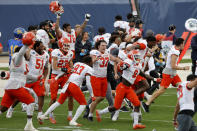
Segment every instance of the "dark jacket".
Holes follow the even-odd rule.
[[[75,58],[74,62],[82,62],[82,58],[87,55],[89,55],[90,52],[92,47],[91,43],[88,39],[84,45],[83,45],[81,41],[83,40],[80,38],[78,38],[75,44]],[[86,51],[84,54],[82,53],[81,52],[82,49],[85,49]]]
[[[191,44],[192,51],[191,54],[191,59],[193,60],[197,60],[197,35],[196,35],[192,37]]]

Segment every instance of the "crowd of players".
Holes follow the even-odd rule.
[[[112,115],[112,121],[116,121],[120,112],[120,108],[125,106],[125,102],[132,111],[131,116],[133,120],[133,129],[141,129],[147,127],[141,123],[142,114],[140,108],[141,106],[147,112],[149,112],[149,107],[153,101],[167,89],[171,83],[174,86],[178,87],[178,102],[174,118],[178,120],[178,131],[188,131],[192,128],[197,131],[191,118],[194,112],[194,104],[193,100],[194,92],[194,88],[197,84],[197,80],[195,75],[189,75],[187,82],[182,82],[175,70],[189,70],[189,66],[181,67],[176,64],[180,53],[184,46],[184,40],[181,38],[176,38],[174,34],[176,29],[174,25],[169,25],[169,31],[166,35],[158,34],[155,37],[153,31],[143,32],[143,22],[137,16],[133,16],[130,12],[127,16],[128,21],[123,21],[122,16],[118,15],[115,18],[113,33],[106,33],[105,28],[101,27],[98,30],[98,35],[95,36],[92,44],[89,40],[88,32],[84,31],[86,25],[90,19],[91,14],[85,14],[85,19],[82,25],[75,25],[75,29],[71,29],[71,25],[67,23],[63,23],[62,30],[59,25],[61,16],[63,10],[61,7],[57,14],[57,19],[55,23],[48,20],[40,23],[39,29],[35,26],[29,26],[27,33],[23,28],[17,28],[14,32],[15,38],[8,41],[9,46],[10,62],[10,75],[1,104],[0,110],[0,114],[8,110],[6,117],[11,118],[15,106],[20,102],[24,103],[27,114],[27,123],[24,130],[38,131],[34,127],[32,121],[33,112],[36,104],[38,107],[38,113],[37,118],[40,124],[43,124],[43,120],[48,119],[54,124],[56,123],[55,117],[53,111],[59,106],[68,98],[68,115],[69,125],[76,126],[82,126],[76,121],[85,109],[86,111],[83,117],[88,119],[90,122],[93,121],[93,113],[96,111],[96,118],[100,123],[102,114],[110,112]],[[44,96],[50,94],[51,98],[49,107],[45,113],[43,112]],[[98,104],[102,102],[106,98],[110,105],[102,110],[95,110]],[[73,98],[80,104],[74,116],[72,115],[73,105]],[[83,91],[89,90],[90,98],[87,104]],[[170,46],[161,48],[161,41],[166,41]],[[57,98],[58,94],[58,89],[62,89],[59,98]],[[142,102],[145,94],[147,102]],[[184,120],[190,121],[190,124],[185,124]]]

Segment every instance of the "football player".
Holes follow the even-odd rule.
[[[108,43],[106,44],[109,44],[109,39],[111,36],[111,34],[110,33],[106,33],[106,31],[104,27],[99,27],[98,30],[98,35],[96,35],[93,39],[94,43],[95,43],[100,40],[104,40]]]
[[[29,72],[28,64],[27,63],[24,56],[30,45],[34,44],[35,35],[31,32],[28,32],[24,34],[23,39],[23,44],[24,44],[22,48],[18,47],[15,50],[16,53],[14,53],[11,60],[10,69],[10,78],[5,88],[5,93],[3,97],[1,102],[0,113],[1,114],[7,110],[14,102],[16,100],[18,100],[26,104],[27,104],[27,111],[26,109],[27,115],[27,121],[26,125],[24,129],[26,131],[37,131],[34,127],[32,122],[32,118],[34,109],[35,102],[34,104],[34,99],[28,90],[24,87],[25,85],[27,73]]]
[[[56,100],[57,99],[57,95],[59,87],[59,84],[61,88],[62,88],[68,79],[70,75],[71,71],[72,67],[73,69],[73,64],[72,59],[73,61],[74,53],[70,50],[70,41],[66,38],[62,37],[58,42],[59,49],[54,49],[51,54],[52,56],[52,71],[50,85],[51,96],[51,100],[49,106],[53,104]],[[50,112],[49,116],[51,123],[56,123],[55,119],[52,112],[51,114]],[[69,116],[67,117],[72,117],[72,100],[70,97],[71,101],[70,106],[71,109],[69,109]],[[62,74],[62,76],[59,75]]]
[[[34,45],[32,50],[31,50],[29,54],[26,54],[26,57],[29,62],[29,72],[27,78],[25,87],[32,88],[38,97],[38,116],[42,115],[43,107],[44,103],[45,89],[44,83],[48,73],[48,68],[49,56],[47,52],[45,51],[45,47],[41,41],[36,41]],[[41,124],[42,124],[41,120],[40,123]]]
[[[93,91],[93,93],[96,99],[91,103],[90,108],[90,112],[88,118],[89,121],[93,121],[93,113],[97,105],[98,104],[105,98],[108,84],[107,81],[107,68],[109,60],[115,62],[116,65],[120,60],[116,58],[107,52],[106,48],[107,44],[106,41],[102,40],[101,40],[97,42],[96,42],[95,46],[95,50],[92,50],[90,53],[91,58],[92,56],[93,66],[93,74],[91,77],[91,83]]]
[[[131,102],[132,102],[135,107],[134,112],[134,118],[133,129],[138,129],[145,128],[145,125],[142,125],[138,123],[139,113],[140,106],[140,102],[135,92],[132,88],[138,74],[145,76],[151,79],[153,79],[152,77],[148,76],[147,76],[141,71],[140,70],[141,67],[140,62],[140,55],[139,51],[135,50],[133,50],[128,54],[128,58],[130,58],[123,61],[125,62],[121,62],[119,65],[120,70],[124,71],[123,72],[122,77],[122,82],[118,85],[116,89],[116,93],[114,105],[106,108],[100,111],[98,109],[96,112],[97,121],[101,122],[101,115],[106,113],[115,111],[119,109],[120,109],[122,102],[125,97]]]
[[[79,62],[75,63],[74,67],[74,71],[73,72],[66,83],[61,91],[60,98],[59,96],[58,101],[51,105],[47,111],[39,118],[41,119],[45,119],[48,114],[54,110],[59,106],[64,103],[64,102],[68,96],[72,96],[80,105],[77,110],[75,115],[69,123],[69,125],[77,126],[81,126],[82,125],[76,122],[76,121],[80,115],[81,115],[84,110],[87,103],[85,97],[80,88],[81,85],[84,79],[85,78],[89,77],[92,73],[92,68],[90,67],[92,64],[92,58],[89,56],[85,56],[83,59],[83,63]],[[91,86],[88,86],[89,87],[91,88]],[[88,85],[88,83],[86,84]]]
[[[177,61],[181,50],[183,50],[184,46],[184,39],[180,38],[179,37],[176,41],[174,46],[172,46],[172,47],[168,53],[167,57],[166,66],[163,71],[162,75],[162,79],[159,90],[153,93],[152,97],[145,103],[142,103],[143,106],[142,106],[145,111],[145,112],[149,112],[149,107],[154,100],[159,96],[164,93],[169,86],[171,84],[176,87],[177,87],[181,80],[176,71],[179,70],[189,70],[189,66],[187,66],[181,67],[177,65]]]

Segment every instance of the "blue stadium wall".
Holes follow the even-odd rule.
[[[74,27],[75,24],[80,24],[83,22],[85,13],[89,13],[92,15],[91,19],[88,24],[93,26],[94,33],[98,32],[97,31],[98,27],[103,26],[106,28],[107,32],[112,32],[113,28],[114,16],[118,14],[122,15],[124,20],[126,20],[126,14],[130,12],[130,6],[128,0],[60,0],[60,3],[64,6],[65,13],[62,15],[60,25],[61,25],[65,22],[69,23]],[[173,23],[177,26],[177,34],[179,37],[184,30],[184,23],[186,19],[197,16],[197,0],[139,0],[139,4],[140,8],[141,16],[145,24],[144,27],[145,30],[149,29],[153,29],[157,33],[167,32],[168,26]],[[50,0],[0,0],[0,31],[2,34],[0,41],[4,47],[4,51],[7,51],[7,41],[13,37],[13,30],[18,27],[24,27],[26,30],[29,25],[34,25],[38,24],[42,21],[49,19],[55,21],[56,19],[55,15],[49,11],[49,6]]]

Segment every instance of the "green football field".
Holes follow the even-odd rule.
[[[78,123],[82,124],[84,126],[78,127],[69,126],[67,119],[67,102],[65,102],[65,103],[54,111],[54,112],[56,116],[57,124],[53,124],[53,125],[47,120],[45,120],[43,125],[39,125],[39,124],[36,118],[37,114],[35,110],[33,122],[35,127],[40,130],[43,131],[57,130],[58,131],[113,131],[129,131],[133,130],[132,127],[132,120],[130,116],[130,112],[121,112],[119,118],[116,122],[111,121],[110,117],[110,113],[102,116],[102,121],[98,123],[95,117],[94,118],[94,122],[90,122],[85,119],[82,118],[82,116],[78,119]],[[176,89],[168,89],[166,93],[161,96],[151,105],[150,109],[150,113],[144,113],[142,110],[143,114],[143,118],[142,123],[146,125],[146,129],[140,129],[140,131],[172,131],[174,130],[172,122],[173,114],[176,102]],[[25,112],[21,112],[21,104],[17,105],[12,118],[8,119],[5,117],[6,113],[0,116],[0,131],[22,131],[26,123],[26,114]],[[96,108],[98,109],[102,109],[108,105],[106,100],[105,100]],[[46,97],[45,101],[44,112],[48,108],[48,104],[50,99]],[[75,101],[74,106],[74,110],[76,110],[78,106],[78,105]],[[195,116],[193,121],[197,122],[197,117]],[[86,95],[88,99],[88,94],[86,94]],[[74,115],[75,111],[73,114]]]

